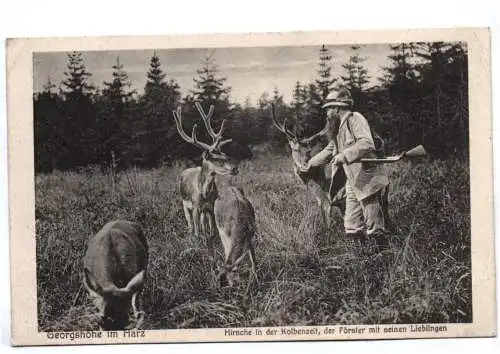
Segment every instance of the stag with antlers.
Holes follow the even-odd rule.
[[[201,231],[207,238],[207,243],[209,251],[215,262],[215,250],[213,246],[213,242],[215,235],[214,203],[218,196],[217,186],[215,180],[215,175],[235,175],[239,172],[236,163],[228,156],[221,151],[222,146],[230,143],[232,139],[221,140],[224,132],[226,120],[222,121],[221,127],[218,133],[214,132],[210,122],[214,112],[214,107],[212,104],[207,115],[203,109],[200,103],[196,102],[195,105],[201,116],[202,120],[209,135],[212,139],[212,145],[199,141],[197,137],[197,124],[194,125],[191,136],[185,133],[182,127],[182,111],[180,106],[173,113],[179,135],[187,142],[203,149],[201,166],[186,169],[181,173],[180,180],[180,193],[182,198],[184,211],[190,233],[194,233],[197,238]]]
[[[343,181],[340,181],[340,185],[339,190],[334,190],[333,186],[338,186],[339,183],[332,183],[332,168],[330,164],[320,167],[311,168],[307,173],[300,172],[300,168],[310,159],[313,154],[314,145],[319,138],[327,133],[328,129],[327,125],[319,132],[309,137],[300,139],[287,125],[287,119],[285,118],[282,123],[279,123],[276,114],[276,106],[271,104],[273,122],[277,129],[285,135],[291,149],[291,153],[294,166],[294,172],[301,181],[310,188],[320,207],[323,220],[326,225],[330,225],[331,219],[331,210],[332,206],[338,207],[343,215],[345,208],[345,189]],[[342,176],[342,171],[335,178],[340,179],[346,176]]]
[[[287,119],[285,118],[282,123],[278,123],[275,104],[271,104],[271,109],[273,122],[277,129],[286,136],[291,150],[292,158],[294,165],[294,172],[304,184],[308,186],[320,206],[324,223],[329,226],[331,222],[331,216],[332,206],[338,208],[343,216],[345,214],[346,196],[345,184],[346,178],[343,168],[337,169],[332,174],[332,165],[328,164],[318,167],[312,167],[306,172],[301,171],[301,167],[309,161],[314,154],[314,148],[319,138],[326,135],[329,130],[328,121],[322,130],[310,137],[300,138],[287,127]],[[383,189],[381,196],[381,204],[386,220],[387,225],[389,229],[393,228],[388,211],[388,201],[389,185]],[[377,136],[377,139],[383,140]]]

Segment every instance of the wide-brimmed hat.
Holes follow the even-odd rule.
[[[341,90],[335,91],[330,92],[326,98],[326,102],[322,107],[322,108],[333,107],[351,107],[353,103],[350,92],[348,89],[342,88]]]

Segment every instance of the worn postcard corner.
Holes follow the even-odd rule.
[[[11,256],[12,344],[17,346],[128,343],[355,340],[474,337],[496,337],[495,266],[493,212],[492,130],[490,32],[486,27],[413,30],[218,34],[141,37],[7,39],[8,75],[9,192]]]

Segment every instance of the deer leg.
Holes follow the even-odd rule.
[[[246,289],[244,293],[244,297],[247,297],[248,293],[253,282],[253,276],[249,277],[247,284]]]
[[[222,270],[218,274],[217,278],[221,287],[224,287],[230,285],[229,280],[227,275],[229,270],[230,270],[230,261],[229,263],[230,251],[231,251],[228,244],[226,244],[227,238],[222,240],[222,237],[226,237],[226,235],[222,233],[221,238],[222,242],[223,240],[224,252],[224,261],[222,266]]]
[[[212,259],[214,270],[216,269],[216,251],[213,243],[215,239],[216,235],[215,218],[213,213],[207,213],[206,217],[208,226],[208,242],[207,242],[210,255]]]
[[[249,256],[250,258],[252,275],[258,285],[259,283],[258,277],[256,271],[256,265],[255,248],[253,243],[250,243],[249,250]]]
[[[384,222],[384,226],[387,231],[391,228],[391,222],[389,218],[388,207],[388,186],[387,186],[385,187],[379,191],[378,198],[379,203],[382,211]]]
[[[137,317],[139,310],[138,312],[137,303],[137,293],[134,293],[132,296],[132,300],[131,300],[133,312],[134,316]]]
[[[205,238],[207,234],[206,217],[206,213],[205,211],[201,211],[200,214],[200,223],[199,221],[200,227],[200,232]]]
[[[319,196],[316,196],[316,198],[318,205],[320,208],[321,216],[323,223],[326,226],[324,227],[328,227],[329,218],[328,214],[329,212],[328,210],[330,209],[327,209],[329,205],[329,201],[327,200],[325,200]]]
[[[259,281],[256,272],[255,250],[252,242],[250,242],[247,252],[250,260],[251,266],[251,272],[250,272],[248,280],[246,289],[243,297],[247,297],[249,291],[254,282],[258,284],[259,286]]]
[[[227,234],[225,229],[220,229],[216,227],[217,234],[218,234],[222,244],[223,245],[224,259],[222,266],[222,270],[218,273],[217,279],[221,287],[227,286],[228,284],[227,272],[229,265],[229,257],[232,245],[231,240]]]
[[[191,206],[191,203],[187,201],[183,201],[183,208],[185,216],[188,226],[188,232],[191,233],[193,232],[193,218]]]
[[[331,206],[329,202],[330,201],[322,201],[321,208],[322,209],[323,221],[326,228],[328,229],[330,225],[330,216]]]
[[[240,278],[238,271],[239,266],[248,254],[251,259],[252,257],[250,251],[251,245],[244,241],[245,242],[243,245],[233,244],[232,245],[226,257],[225,268],[227,272],[231,272],[232,279],[235,275],[239,280]],[[253,278],[253,274],[249,274],[249,277],[245,294],[246,295],[252,282]],[[229,285],[232,286],[234,282],[234,279],[229,280]],[[254,264],[254,258],[251,263]]]
[[[381,203],[382,211],[384,215],[384,219],[385,227],[389,232],[394,232],[394,225],[390,217],[389,210],[389,203],[388,198],[389,190],[389,186],[388,186],[382,190],[381,195]]]
[[[194,233],[195,237],[199,237],[200,233],[200,210],[197,208],[193,208],[192,212],[193,216],[193,223]]]
[[[138,296],[138,292],[137,292],[133,294],[131,302],[132,304],[133,314],[136,321],[134,327],[137,328],[141,326],[144,320],[144,316],[146,314],[140,309],[141,305],[140,302],[140,297]],[[138,307],[137,303],[139,297],[139,305]]]

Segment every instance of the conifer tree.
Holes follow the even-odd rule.
[[[136,124],[136,129],[135,134],[140,141],[141,153],[137,162],[148,166],[153,166],[163,162],[170,163],[177,153],[176,148],[178,145],[176,129],[172,118],[171,113],[177,106],[180,100],[181,95],[179,86],[175,80],[166,81],[166,75],[161,67],[161,62],[156,51],[151,58],[148,72],[147,73],[147,80],[144,90],[144,94],[141,98],[141,118]]]
[[[321,130],[325,124],[325,120],[326,116],[324,109],[322,109],[322,104],[323,100],[321,91],[318,88],[314,83],[310,83],[305,91],[305,114],[303,120],[301,135],[306,136],[310,136]]]
[[[71,146],[65,135],[65,129],[67,126],[62,107],[63,102],[61,97],[56,92],[56,85],[48,78],[47,82],[43,87],[42,92],[33,95],[34,113],[34,138],[35,172],[51,172],[55,169],[64,170],[70,168],[71,158]]]
[[[433,43],[417,43],[415,53],[422,63],[416,66],[419,74],[421,98],[419,104],[421,108],[420,120],[421,132],[421,140],[428,141],[434,145],[434,154],[445,155],[453,151],[467,152],[468,146],[468,134],[466,135],[468,123],[467,116],[463,114],[465,87],[464,73],[466,72],[462,63],[466,60],[461,43],[431,42]]]
[[[190,91],[194,101],[199,102],[207,113],[210,105],[214,105],[214,114],[212,120],[212,125],[215,129],[219,129],[223,119],[227,119],[228,127],[225,134],[231,136],[231,105],[229,99],[229,95],[231,91],[231,87],[226,85],[227,78],[219,75],[219,71],[215,61],[214,53],[213,52],[203,58],[201,68],[197,70],[198,77],[193,78],[195,85],[194,89]],[[209,139],[204,131],[200,132],[200,136],[204,136],[206,140]],[[192,110],[197,112],[196,109]],[[198,113],[195,114],[199,117]]]
[[[107,100],[117,105],[117,109],[121,104],[131,101],[137,90],[131,89],[131,83],[128,77],[126,70],[124,69],[124,65],[120,63],[119,57],[117,57],[116,63],[111,67],[113,68],[112,79],[111,81],[106,81],[103,83],[105,87],[103,90],[103,94]]]
[[[88,81],[92,74],[88,72],[83,62],[82,52],[73,52],[68,55],[68,59],[67,70],[63,72],[66,78],[62,83],[64,87],[63,91],[65,98],[69,100],[74,99],[79,99],[83,96],[90,96],[95,88]]]
[[[388,57],[391,64],[387,66],[383,67],[384,75],[380,80],[385,87],[392,85],[397,85],[399,90],[405,87],[407,83],[415,78],[414,73],[414,66],[411,62],[415,48],[414,43],[401,43],[394,45],[389,45],[392,52]]]
[[[410,127],[415,126],[412,122],[412,112],[417,102],[419,94],[418,81],[416,77],[416,68],[412,63],[415,47],[415,43],[400,43],[389,46],[392,53],[388,56],[389,64],[383,67],[383,77],[379,79],[382,85],[382,90],[386,92],[387,99],[380,102],[378,109],[392,113],[386,115],[383,124],[383,129],[389,137],[395,141],[400,146],[404,148],[408,147],[412,142],[407,143],[408,137],[412,135]]]
[[[215,58],[213,52],[203,58],[201,68],[197,70],[198,77],[193,79],[195,83],[195,88],[191,92],[196,100],[203,103],[205,105],[209,105],[213,104],[217,107],[223,105],[229,106],[229,96],[231,89],[231,87],[225,85],[227,79],[226,77],[218,76],[218,68],[215,62]]]
[[[273,95],[272,99],[274,103],[278,106],[283,106],[284,104],[283,98],[283,94],[280,92],[277,86],[275,86],[273,90]]]
[[[72,166],[83,166],[95,161],[95,148],[98,141],[96,129],[96,118],[93,100],[94,86],[88,81],[92,75],[87,69],[83,61],[83,57],[81,52],[70,52],[68,56],[67,68],[64,72],[65,78],[62,82],[61,93],[64,100],[63,109],[66,122],[63,134],[67,139],[70,145],[70,151]]]
[[[350,90],[354,100],[359,99],[366,85],[369,81],[368,70],[363,66],[363,62],[367,59],[360,56],[358,52],[359,46],[356,45],[351,47],[354,53],[350,56],[348,62],[343,64],[342,66],[345,72],[345,74],[341,76],[342,86],[346,87]]]
[[[332,90],[337,80],[333,78],[331,73],[332,67],[332,56],[330,50],[324,45],[322,45],[319,51],[319,60],[318,77],[315,81],[320,101],[318,104],[323,105],[329,92]]]
[[[391,140],[392,149],[400,151],[413,147],[418,144],[423,144],[429,152],[435,156],[468,156],[468,139],[467,68],[467,56],[463,43],[423,42],[421,43],[401,43],[390,47],[392,53],[388,56],[390,64],[382,68],[385,74],[381,79],[382,87],[372,91],[371,97],[378,102],[373,106],[380,118],[385,136]]]
[[[134,139],[134,112],[135,106],[134,97],[136,90],[131,88],[131,84],[124,66],[120,63],[119,56],[116,62],[113,66],[112,80],[103,82],[104,88],[102,92],[102,106],[99,119],[99,125],[103,143],[100,147],[100,155],[101,161],[109,163],[113,154],[116,159],[116,163],[121,167],[129,166],[134,160],[133,152],[140,149],[139,142]]]
[[[274,104],[278,118],[281,122],[286,117],[288,122],[294,124],[295,120],[294,111],[293,107],[288,107],[285,103],[283,94],[279,91],[278,87],[275,86],[273,90],[272,98],[270,103]],[[270,130],[268,134],[270,138],[274,145],[281,148],[287,145],[287,140],[284,134],[282,134],[272,123]],[[272,121],[271,118],[271,112],[268,108],[267,115],[268,119]],[[267,113],[262,112],[263,115]],[[260,101],[263,103],[265,101]]]

